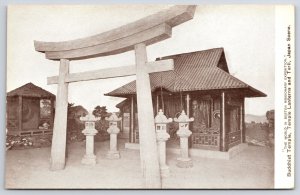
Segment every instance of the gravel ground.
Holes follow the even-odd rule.
[[[82,165],[80,161],[85,151],[85,142],[81,142],[73,143],[68,146],[68,157],[65,170],[60,171],[50,171],[49,166],[50,148],[18,150],[8,150],[6,156],[6,175],[5,184],[6,188],[15,189],[83,189],[87,188],[92,189],[106,189],[143,188],[143,179],[141,172],[139,158],[139,151],[124,149],[124,141],[121,140],[119,144],[121,159],[115,160],[111,160],[104,158],[109,147],[109,142],[96,142],[95,147],[95,152],[97,156],[97,164],[94,166],[88,166]],[[273,188],[274,164],[274,155],[273,148],[254,146],[249,146],[245,151],[232,159],[228,160],[224,160],[193,157],[193,167],[184,169],[176,167],[176,161],[177,155],[173,154],[167,154],[167,162],[170,168],[170,177],[162,179],[162,185],[164,189],[177,188]]]

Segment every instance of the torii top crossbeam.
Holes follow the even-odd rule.
[[[49,42],[35,41],[34,44],[36,51],[43,52],[45,53],[47,59],[57,60],[62,59],[70,59],[68,60],[80,59],[117,54],[125,52],[134,49],[134,45],[141,43],[148,45],[158,42],[171,37],[173,27],[185,22],[193,18],[196,7],[195,5],[178,5],[146,17],[136,21],[106,32],[92,36],[84,38],[60,42]]]

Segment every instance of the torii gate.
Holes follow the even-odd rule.
[[[41,52],[45,53],[46,58],[50,60],[60,60],[59,76],[47,77],[48,84],[58,84],[56,102],[56,112],[54,121],[53,136],[51,150],[51,170],[57,170],[64,169],[65,165],[66,137],[68,94],[68,83],[74,82],[136,75],[138,116],[140,133],[140,153],[143,172],[145,179],[145,188],[161,188],[161,181],[155,134],[154,118],[149,77],[149,73],[172,70],[174,65],[172,60],[163,60],[155,62],[147,62],[146,46],[163,40],[171,37],[172,31],[172,27],[176,26],[193,18],[196,7],[195,5],[178,5],[128,24],[112,30],[96,35],[85,38],[60,42],[46,42],[34,41],[35,50]],[[105,56],[122,53],[131,50],[135,50],[135,59],[136,65],[76,73],[69,74],[69,66],[70,60],[74,60]]]

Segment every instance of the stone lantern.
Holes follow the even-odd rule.
[[[166,164],[166,142],[170,137],[166,130],[167,123],[173,122],[171,118],[167,119],[162,110],[160,109],[156,117],[155,118],[155,127],[156,133],[157,145],[159,157],[160,168],[161,176],[164,177],[168,177],[169,175],[169,168]]]
[[[86,153],[83,158],[81,162],[82,164],[91,165],[95,165],[96,163],[96,157],[94,153],[94,137],[98,132],[95,128],[95,122],[101,118],[96,117],[91,113],[90,113],[84,117],[80,117],[80,120],[85,122],[85,128],[82,132],[86,137]]]
[[[119,119],[115,113],[111,113],[113,114],[109,117],[104,118],[108,121],[109,121],[109,129],[108,127],[107,131],[110,135],[110,149],[107,154],[107,158],[112,159],[116,159],[120,158],[120,155],[118,150],[117,149],[117,135],[120,131],[120,130],[117,125],[117,122],[123,119],[120,117]]]
[[[180,138],[180,141],[181,157],[177,158],[177,166],[182,168],[186,168],[194,166],[193,165],[192,161],[189,157],[188,150],[188,138],[192,133],[189,129],[189,123],[195,120],[193,119],[195,118],[189,118],[183,110],[179,117],[178,118],[174,118],[174,121],[179,123],[179,131],[178,129],[177,134]]]

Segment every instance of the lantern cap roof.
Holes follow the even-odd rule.
[[[86,116],[82,117],[80,117],[80,120],[83,121],[96,121],[100,119],[100,117],[96,117],[91,113],[93,112],[88,112],[88,114]]]
[[[122,118],[117,116],[116,113],[112,113],[110,116],[105,118],[105,120],[112,122],[116,122],[122,120]]]
[[[163,111],[161,110],[163,109],[160,109],[155,118],[155,123],[168,123],[172,122],[172,118],[169,118],[169,119],[165,116]]]
[[[194,121],[194,118],[189,118],[186,114],[184,110],[183,109],[179,117],[178,118],[174,118],[174,121],[177,122],[190,122]]]

